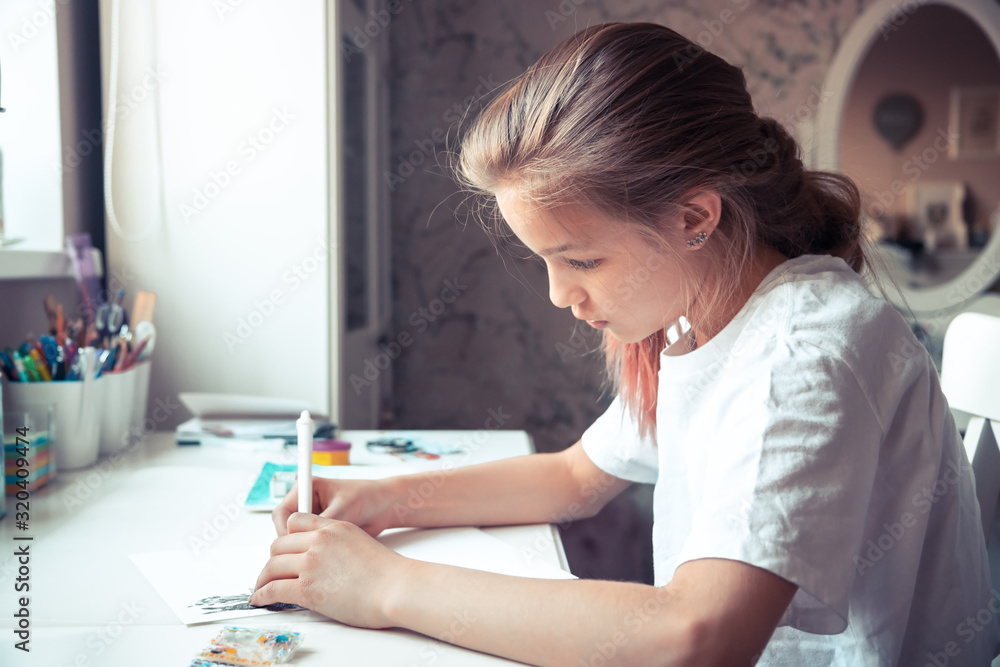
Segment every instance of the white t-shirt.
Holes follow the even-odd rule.
[[[662,352],[658,384],[656,443],[642,438],[617,396],[609,408],[582,436],[583,448],[600,469],[623,479],[655,484],[653,542],[656,586],[668,584],[680,563],[709,556],[737,560],[769,570],[799,587],[758,665],[818,666],[986,666],[999,649],[994,616],[1000,609],[1000,592],[993,592],[971,469],[930,357],[894,308],[868,291],[862,279],[841,258],[809,254],[783,262],[768,275],[732,322],[703,346],[681,355],[673,344]]]

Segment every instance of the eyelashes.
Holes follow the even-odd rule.
[[[576,270],[592,270],[597,268],[601,264],[602,260],[577,260],[569,259],[565,261],[570,267]]]
[[[575,270],[586,271],[596,269],[605,261],[600,259],[588,260],[565,259],[563,261],[566,265]],[[532,255],[523,256],[521,259],[529,260],[544,264],[545,260],[540,256],[532,254]]]

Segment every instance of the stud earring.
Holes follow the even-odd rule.
[[[701,232],[692,239],[687,240],[687,246],[693,248],[699,246],[706,240],[708,236],[706,232]]]

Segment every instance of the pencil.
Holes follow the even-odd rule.
[[[297,432],[298,462],[298,511],[304,513],[312,513],[312,480],[311,476],[313,435],[313,423],[308,411],[304,410],[296,422]]]

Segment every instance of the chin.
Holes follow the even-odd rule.
[[[647,339],[660,331],[661,330],[655,330],[647,332],[623,331],[613,331],[609,329],[606,330],[606,334],[625,344],[639,343]]]
[[[624,344],[636,343],[642,341],[645,337],[638,336],[630,332],[623,332],[606,330],[606,335]]]

